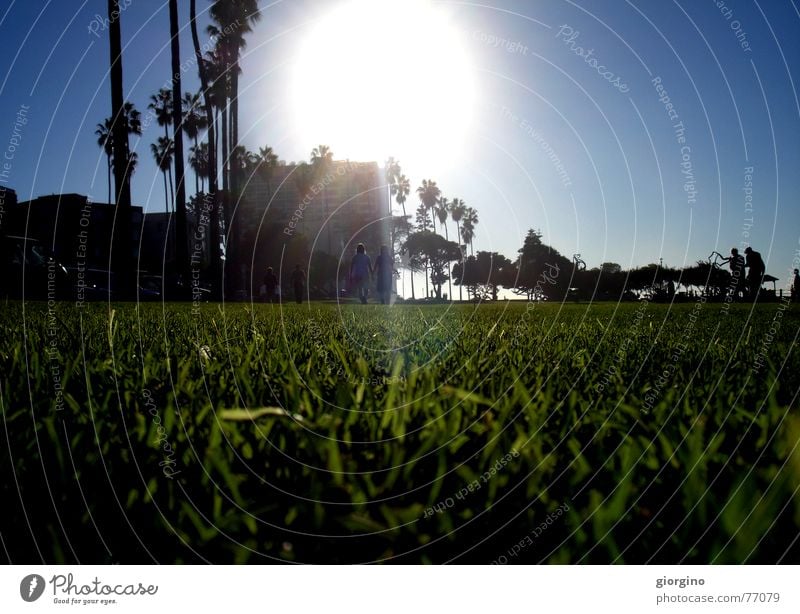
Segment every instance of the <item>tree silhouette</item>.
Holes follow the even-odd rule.
[[[107,9],[109,24],[109,39],[112,133],[113,152],[112,157],[115,181],[115,196],[114,201],[116,205],[112,257],[112,265],[117,274],[117,279],[120,285],[120,296],[131,299],[135,294],[135,280],[131,258],[131,211],[130,168],[131,158],[128,143],[128,134],[124,114],[124,102],[121,27],[121,13],[118,0],[107,0]]]
[[[190,150],[196,155],[199,150],[199,144],[198,139],[201,130],[207,127],[206,118],[200,93],[194,94],[190,92],[186,92],[183,96],[182,102],[183,110],[183,126],[184,132],[189,139],[193,141],[193,145]],[[195,175],[195,193],[200,192],[200,175],[196,166],[192,164]],[[207,159],[207,151],[205,156]]]
[[[173,141],[167,137],[159,137],[156,143],[150,144],[151,152],[159,169],[163,173],[165,197],[165,206],[167,211],[170,212],[174,209],[174,195],[173,191],[171,169],[174,152],[174,148]],[[167,186],[167,179],[169,176],[169,189]],[[169,204],[173,205],[172,209]]]
[[[172,91],[167,88],[161,88],[158,92],[150,96],[150,101],[148,108],[156,119],[158,125],[164,127],[164,136],[168,138],[170,137],[168,128],[172,125],[173,120],[172,107]]]
[[[478,222],[478,215],[476,210],[471,207],[466,207],[462,220],[461,235],[463,241],[470,246],[470,254],[474,256],[473,245],[473,241],[475,234],[475,227]]]
[[[221,288],[219,282],[221,271],[221,262],[219,228],[219,200],[217,184],[216,128],[214,124],[214,111],[209,79],[207,59],[203,57],[198,35],[196,13],[196,0],[190,0],[190,28],[203,99],[203,107],[206,116],[207,132],[207,161],[209,189],[209,197],[211,201],[210,230],[210,263],[212,282],[212,297],[217,300],[221,298]]]
[[[94,134],[98,137],[97,143],[104,151],[107,157],[107,176],[108,198],[108,202],[111,203],[111,185],[112,163],[113,150],[112,129],[113,124],[111,118],[106,118],[103,123],[98,123]]]
[[[461,232],[460,223],[466,212],[466,207],[464,201],[458,198],[454,198],[450,204],[450,211],[451,217],[456,224],[457,228],[457,237],[460,246],[461,238]],[[459,284],[459,300],[463,300],[462,288],[464,284]],[[462,248],[462,262],[464,259],[464,254]]]
[[[424,207],[426,212],[430,212],[431,218],[433,225],[433,232],[436,232],[434,209],[441,195],[441,191],[434,180],[425,179],[417,189],[417,193],[421,202]]]

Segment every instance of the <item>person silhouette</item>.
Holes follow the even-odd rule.
[[[797,301],[800,296],[800,271],[796,267],[793,271],[793,281],[791,291],[791,298],[792,302]]]
[[[265,302],[273,302],[275,297],[275,292],[279,281],[273,271],[273,267],[268,267],[264,276],[263,281],[265,292]]]
[[[298,263],[291,275],[291,281],[295,296],[296,303],[302,303],[306,280],[306,275]]]
[[[362,304],[366,304],[368,295],[368,282],[373,271],[371,260],[366,253],[366,249],[363,243],[358,243],[356,252],[351,261],[350,269],[349,273],[351,289],[360,300]]]
[[[389,304],[391,298],[393,274],[394,270],[392,260],[386,245],[382,245],[374,266],[374,272],[376,276],[376,286],[377,292],[382,304]]]
[[[745,248],[746,262],[745,266],[749,269],[747,280],[751,299],[756,299],[762,283],[765,270],[765,265],[760,253],[754,250],[750,247]]]
[[[731,275],[731,280],[730,291],[734,299],[737,299],[745,294],[747,286],[745,272],[745,259],[739,253],[738,249],[734,247],[730,251],[730,256],[721,262],[728,262]]]

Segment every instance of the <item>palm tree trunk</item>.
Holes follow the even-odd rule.
[[[200,192],[200,183],[199,170],[195,170],[195,196]],[[198,152],[198,139],[196,134],[194,140],[194,144],[195,152]]]
[[[217,171],[216,140],[214,118],[214,110],[210,102],[208,77],[197,30],[196,11],[196,0],[190,0],[190,26],[193,44],[201,86],[207,123],[209,192],[211,199],[210,232],[210,252],[209,256],[212,282],[212,298],[218,300],[221,294],[219,290],[220,268],[221,263],[219,245],[219,205],[217,191]]]
[[[234,207],[232,203],[238,203],[240,198],[241,170],[238,159],[230,170],[230,196],[228,196],[229,220],[228,218],[229,227],[226,231],[227,238],[226,245],[226,263],[231,262],[236,273],[230,277],[232,293],[244,289],[238,281],[239,262],[238,264],[239,231],[237,222],[234,216]],[[233,154],[238,144],[238,49],[232,49],[228,54],[230,67],[231,86],[229,112],[229,133],[230,137],[229,154]]]
[[[239,69],[238,58],[235,58],[231,64],[231,69],[230,76],[231,80],[230,121],[230,144],[229,151],[233,152],[238,145],[238,71]],[[238,200],[238,191],[240,184],[240,170],[237,165],[231,170],[230,183],[230,187],[232,192],[237,194]],[[238,55],[238,49],[234,52]]]
[[[465,264],[463,256],[463,252],[461,249],[461,240],[460,225],[457,220],[457,239],[459,246],[459,250],[462,256],[461,261],[461,278],[459,284],[459,301],[463,301],[463,280]]]
[[[426,295],[426,299],[431,297],[430,296],[429,288],[428,267],[428,260],[426,257],[425,262],[425,279]]]
[[[166,171],[162,171],[164,185],[165,203],[165,208],[166,212],[170,213],[169,194],[167,179]]]
[[[112,164],[112,160],[110,155],[107,156],[108,161],[107,166],[107,179],[108,195],[108,199],[107,201],[110,205],[111,201],[111,182]]]
[[[170,31],[171,41],[171,66],[173,75],[172,84],[172,115],[175,156],[176,210],[177,215],[175,228],[176,238],[176,247],[177,271],[182,277],[185,284],[189,283],[189,259],[186,228],[187,224],[183,130],[181,68],[177,0],[169,0]]]
[[[127,127],[124,118],[124,102],[121,35],[121,14],[118,0],[107,0],[107,7],[109,26],[110,78],[112,108],[113,160],[116,192],[114,198],[115,210],[112,264],[120,284],[120,293],[123,298],[134,298],[134,278],[131,265],[131,197],[128,164],[129,156]]]
[[[451,274],[452,276],[450,263],[448,261],[447,265],[448,269],[448,297],[451,302],[453,300],[452,293]],[[445,230],[446,240],[449,241],[449,235],[447,227],[447,223],[445,220],[444,226]]]
[[[172,213],[176,212],[175,211],[175,196],[173,184],[171,164],[167,172],[169,179],[169,186],[170,200],[171,208],[168,210]]]

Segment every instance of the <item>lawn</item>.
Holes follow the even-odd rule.
[[[3,415],[1,552],[15,562],[358,562],[751,563],[800,562],[800,417],[797,410],[800,364],[796,349],[800,311],[781,302],[757,306],[617,304],[438,306],[321,305],[92,305],[9,303],[0,307],[0,402]]]

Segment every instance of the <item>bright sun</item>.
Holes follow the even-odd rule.
[[[301,44],[293,69],[290,102],[295,112],[296,133],[301,142],[311,147],[321,143],[331,146],[337,158],[384,161],[390,155],[421,168],[431,166],[431,173],[457,159],[470,132],[475,96],[473,70],[462,42],[466,37],[458,31],[443,12],[425,0],[350,0],[343,3],[316,23]]]

